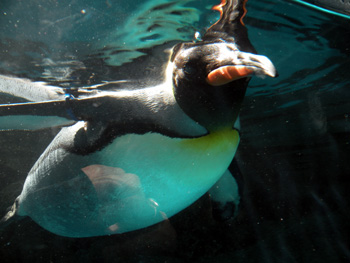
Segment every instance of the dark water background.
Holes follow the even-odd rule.
[[[251,40],[260,54],[268,56],[274,63],[280,74],[278,79],[253,79],[241,112],[241,141],[236,158],[241,174],[241,207],[238,217],[228,222],[218,222],[213,219],[209,200],[206,195],[189,208],[161,224],[135,232],[107,237],[76,239],[60,237],[43,230],[29,219],[13,225],[0,234],[0,262],[229,262],[350,262],[349,240],[350,228],[350,181],[350,20],[319,12],[286,0],[249,0],[246,22]],[[209,7],[219,1],[180,1],[159,13],[153,8],[170,1],[144,1],[145,7],[141,8],[138,1],[0,1],[0,73],[46,81],[66,87],[96,84],[102,81],[145,77],[157,80],[159,64],[167,59],[162,50],[178,41],[191,40],[195,31],[202,31],[217,19],[217,13],[210,11]],[[20,192],[27,172],[58,131],[51,129],[38,132],[0,132],[0,207],[2,215]],[[144,20],[147,25],[134,25]],[[149,28],[156,23],[161,26]]]

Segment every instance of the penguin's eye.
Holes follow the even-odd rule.
[[[197,70],[196,70],[195,66],[190,64],[186,64],[183,68],[184,73],[188,75],[192,75],[196,73]]]

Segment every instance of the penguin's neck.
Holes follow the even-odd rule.
[[[207,86],[194,88],[181,86],[176,88],[174,91],[175,99],[181,108],[188,116],[211,132],[224,129],[228,127],[232,128],[238,116],[245,93],[245,88],[239,88],[228,86],[222,87],[213,87]],[[240,87],[244,85],[237,85]]]

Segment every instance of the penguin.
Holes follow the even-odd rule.
[[[227,170],[234,157],[240,138],[239,131],[234,128],[250,78],[254,75],[277,77],[276,69],[268,58],[257,54],[249,39],[242,19],[246,15],[245,0],[223,0],[214,9],[220,11],[220,19],[207,30],[201,41],[180,43],[174,46],[164,73],[164,82],[158,85],[143,88],[103,89],[79,89],[73,94],[51,87],[44,88],[41,96],[50,100],[6,105],[0,105],[0,118],[22,117],[26,115],[47,118],[57,117],[63,120],[61,130],[42,154],[29,172],[21,192],[11,209],[0,222],[4,225],[17,217],[28,216],[45,229],[58,235],[69,237],[89,237],[124,233],[148,227],[169,218],[190,205],[203,195],[216,184],[224,189],[225,182],[232,182],[231,175]],[[22,80],[0,76],[0,90],[13,90],[24,86],[17,83],[26,83],[29,87],[36,84]],[[29,93],[35,92],[35,87]]]

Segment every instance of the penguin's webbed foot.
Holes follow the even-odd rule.
[[[218,181],[209,191],[210,197],[211,197],[213,218],[218,221],[225,221],[229,220],[233,218],[238,214],[238,210],[240,199],[238,185],[235,179],[229,170],[226,170],[222,177]]]
[[[214,220],[221,222],[224,222],[234,218],[238,212],[238,206],[233,202],[227,202],[224,204],[223,204],[219,202],[212,201],[212,212]]]

